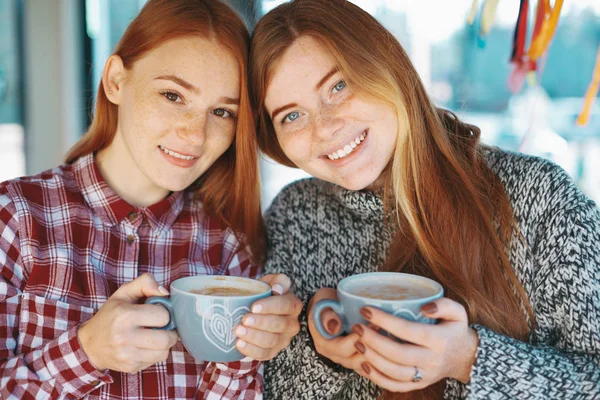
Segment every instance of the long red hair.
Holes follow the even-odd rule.
[[[369,14],[350,2],[343,0],[297,0],[278,6],[261,19],[252,35],[249,76],[253,104],[258,114],[257,136],[260,148],[270,157],[283,164],[294,167],[279,145],[275,132],[264,102],[270,78],[284,52],[301,36],[310,36],[319,41],[336,59],[340,70],[352,89],[383,100],[396,110],[400,126],[394,156],[385,172],[384,197],[389,208],[395,210],[399,232],[394,239],[387,262],[381,269],[414,273],[434,279],[443,285],[448,297],[461,303],[466,309],[470,322],[484,325],[497,332],[526,341],[534,323],[534,315],[526,294],[511,266],[506,254],[515,224],[512,209],[502,184],[485,162],[479,141],[480,129],[462,122],[451,112],[436,108],[429,98],[415,68],[396,38]],[[384,393],[384,399],[435,399],[443,396],[444,382],[439,382],[425,389],[404,394]]]
[[[234,11],[219,0],[150,0],[131,23],[116,47],[114,54],[118,55],[128,69],[147,52],[171,39],[187,36],[196,36],[213,39],[229,50],[239,63],[240,77],[240,100],[235,139],[231,146],[189,189],[196,191],[207,212],[220,218],[236,233],[244,245],[248,246],[255,262],[262,263],[264,256],[264,232],[260,206],[260,189],[257,149],[254,134],[254,121],[247,88],[247,72],[249,33],[244,23]],[[112,142],[117,128],[118,108],[108,100],[102,81],[98,90],[93,121],[84,137],[76,143],[66,156],[66,162],[71,163],[81,156],[104,149]]]

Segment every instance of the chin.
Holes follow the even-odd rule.
[[[181,191],[186,189],[191,185],[192,185],[194,181],[189,182],[186,180],[170,179],[172,180],[167,180],[159,182],[156,182],[157,186],[162,187],[162,188],[171,192],[176,192]]]
[[[365,179],[343,180],[339,180],[335,183],[340,186],[348,190],[357,191],[362,190],[370,186],[374,183],[376,179],[371,179],[367,178]]]

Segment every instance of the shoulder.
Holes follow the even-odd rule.
[[[546,159],[538,157],[507,151],[492,147],[484,147],[483,153],[488,165],[504,185],[507,194],[514,208],[526,207],[531,211],[554,210],[559,209],[566,211],[577,209],[583,206],[588,206],[591,200],[584,195],[573,180],[561,167]]]
[[[71,165],[62,165],[57,167],[43,172],[36,175],[20,177],[0,183],[0,196],[4,199],[0,200],[0,204],[10,202],[14,204],[20,209],[27,209],[48,203],[54,203],[61,192],[75,193],[79,191],[73,173]],[[65,200],[69,197],[60,196]]]

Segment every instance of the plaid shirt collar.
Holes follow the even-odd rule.
[[[96,164],[94,154],[90,153],[77,159],[73,164],[73,169],[77,184],[84,197],[85,201],[98,217],[102,223],[110,227],[117,225],[125,218],[136,219],[138,215],[142,215],[148,222],[151,228],[159,234],[170,229],[184,207],[184,191],[175,192],[159,202],[147,207],[134,207],[115,193],[105,180]]]

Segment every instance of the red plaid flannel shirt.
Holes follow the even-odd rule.
[[[80,158],[72,165],[65,165],[38,175],[0,183],[0,399],[55,399],[59,398],[120,399],[157,399],[190,398],[219,399],[262,398],[262,363],[249,359],[227,364],[204,363],[196,360],[179,343],[173,347],[167,360],[135,374],[96,370],[82,349],[76,334],[79,325],[92,317],[118,287],[147,271],[167,288],[173,280],[190,275],[217,274],[256,277],[259,271],[240,247],[233,233],[216,219],[205,214],[191,193],[179,192],[150,207],[135,208],[116,195],[101,176],[91,154]]]

